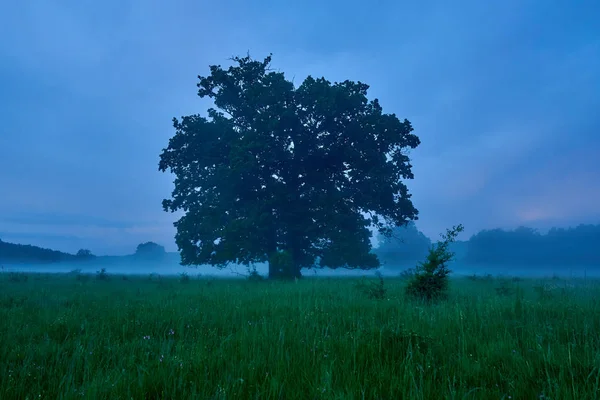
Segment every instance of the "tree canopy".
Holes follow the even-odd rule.
[[[431,240],[420,231],[419,231],[414,223],[411,222],[405,226],[402,226],[394,228],[390,237],[385,237],[381,238],[379,245],[374,251],[381,261],[392,267],[414,263],[419,260],[421,260],[427,256],[432,245]]]
[[[270,70],[271,55],[260,62],[247,57],[233,57],[233,65],[226,70],[217,65],[210,66],[210,76],[199,76],[198,96],[212,99],[216,108],[209,108],[206,116],[192,115],[173,120],[175,134],[160,155],[159,170],[175,173],[175,187],[170,198],[163,201],[165,212],[183,210],[184,214],[176,223],[176,241],[184,265],[207,264],[222,267],[231,262],[248,264],[267,261],[280,251],[290,256],[294,267],[284,275],[300,276],[300,269],[314,267],[374,268],[380,265],[376,255],[371,252],[371,227],[388,237],[392,228],[416,219],[418,214],[403,180],[414,179],[407,150],[416,148],[420,142],[408,120],[399,120],[396,115],[384,113],[378,100],[367,100],[368,84],[348,81],[333,84],[324,78],[307,77],[298,88],[281,73]],[[275,277],[284,273],[270,265],[269,276]]]
[[[96,257],[89,249],[79,249],[75,256],[78,257],[76,258],[87,260],[92,259]]]
[[[146,242],[138,245],[136,249],[135,256],[138,258],[142,258],[150,260],[163,258],[166,254],[165,248],[162,246],[154,242]]]

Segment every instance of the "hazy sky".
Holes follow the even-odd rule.
[[[228,64],[227,57],[249,53],[258,58],[274,52],[273,66],[299,82],[309,74],[332,80],[358,79],[371,85],[370,98],[378,97],[385,110],[410,120],[423,144],[412,153],[416,179],[408,184],[421,217],[417,226],[432,238],[452,224],[463,223],[467,231],[464,239],[480,229],[526,225],[542,228],[600,221],[600,2],[555,0],[463,1],[251,1],[151,1],[30,0],[3,2],[0,6],[0,239],[73,251],[85,246],[97,254],[130,254],[141,241],[154,240],[175,251],[173,216],[162,211],[161,200],[171,194],[172,176],[158,172],[158,156],[174,132],[171,118],[205,111],[208,104],[196,96],[197,75],[207,75],[209,64]]]

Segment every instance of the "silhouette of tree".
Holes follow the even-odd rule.
[[[407,150],[417,147],[420,142],[408,120],[401,121],[393,114],[384,114],[378,100],[367,101],[368,85],[349,81],[333,84],[325,79],[308,78],[297,88],[280,73],[269,70],[271,56],[258,62],[248,57],[233,57],[234,65],[225,70],[216,65],[210,67],[210,76],[200,77],[198,96],[211,98],[218,109],[210,108],[207,117],[192,115],[174,121],[175,134],[160,156],[159,170],[175,173],[175,188],[170,199],[162,201],[165,211],[184,211],[184,215],[175,224],[177,230],[176,239],[183,265],[208,264],[223,268],[229,262],[249,263],[290,258],[292,264],[284,269],[279,262],[269,264],[269,277],[300,278],[302,268],[320,267],[369,269],[379,266],[379,260],[371,251],[369,226],[374,226],[383,236],[389,236],[392,229],[418,217],[403,179],[413,179]]]
[[[146,242],[138,245],[136,249],[135,256],[139,258],[150,260],[155,260],[164,258],[166,252],[164,247],[153,242]]]
[[[81,249],[76,253],[76,257],[80,259],[91,259],[95,258],[95,255],[92,254],[91,250],[85,249]]]
[[[411,222],[405,226],[396,227],[390,237],[382,239],[378,247],[374,251],[381,261],[391,266],[398,266],[403,264],[414,263],[419,260],[421,260],[427,256],[432,245],[431,240],[418,230],[415,223]]]

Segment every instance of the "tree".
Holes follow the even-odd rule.
[[[379,245],[374,251],[381,261],[393,266],[397,266],[408,263],[413,263],[423,258],[427,255],[432,243],[430,239],[417,229],[416,225],[412,221],[405,226],[394,228],[391,237],[382,239]]]
[[[80,259],[90,259],[95,257],[90,250],[86,249],[81,249],[76,253],[76,257]]]
[[[378,100],[367,101],[368,84],[347,81],[332,84],[324,78],[316,79],[309,77],[297,88],[280,73],[270,70],[271,55],[260,62],[247,57],[231,59],[235,64],[226,70],[217,65],[210,66],[210,76],[199,76],[198,96],[213,100],[216,108],[208,108],[207,117],[192,115],[172,120],[176,132],[160,155],[159,171],[175,173],[175,187],[170,198],[163,201],[163,210],[173,212],[181,210],[185,213],[174,225],[177,229],[176,240],[183,265],[210,264],[221,268],[231,262],[246,264],[269,261],[269,277],[299,278],[302,268],[320,267],[369,269],[379,267],[379,260],[371,251],[371,227],[388,237],[392,228],[416,219],[418,214],[402,179],[414,179],[407,150],[416,148],[420,142],[408,120],[401,121],[393,114],[384,114]],[[280,265],[289,257],[291,265],[285,268]]]
[[[136,249],[135,256],[140,258],[151,259],[159,259],[165,256],[166,252],[164,247],[153,242],[146,242],[138,245]]]

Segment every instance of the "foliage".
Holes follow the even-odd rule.
[[[140,258],[148,260],[158,260],[163,259],[166,254],[165,248],[164,247],[153,242],[146,242],[138,245],[135,254],[136,258]]]
[[[190,276],[185,272],[181,272],[179,276],[179,281],[182,283],[189,283],[190,281]]]
[[[474,274],[467,276],[467,280],[468,279],[472,281],[479,281],[492,282],[494,281],[494,277],[490,274],[488,273],[482,276],[475,274]]]
[[[467,253],[464,261],[475,264],[503,264],[535,266],[562,265],[600,265],[600,254],[597,250],[600,246],[600,225],[580,225],[574,228],[565,229],[557,228],[550,229],[547,234],[541,234],[533,228],[523,227],[510,231],[500,229],[484,230],[471,237],[467,244]]]
[[[437,300],[445,297],[447,294],[450,270],[447,265],[454,258],[454,253],[449,250],[449,246],[464,229],[463,225],[459,225],[447,230],[446,234],[441,235],[443,240],[431,247],[425,262],[423,262],[418,265],[412,278],[409,282],[406,289],[408,295],[427,301]]]
[[[500,286],[496,287],[495,289],[496,293],[500,296],[512,296],[516,291],[516,290],[509,282],[505,280],[501,280],[500,282]]]
[[[413,178],[407,150],[416,148],[420,142],[408,120],[401,121],[393,114],[384,114],[378,100],[367,101],[368,85],[349,81],[333,84],[324,78],[307,77],[298,88],[281,73],[270,70],[271,56],[259,62],[249,57],[233,58],[234,65],[225,70],[216,64],[210,67],[210,76],[199,76],[198,96],[213,100],[216,107],[208,109],[208,116],[192,115],[174,119],[175,134],[160,156],[159,170],[175,174],[175,188],[170,198],[163,201],[165,211],[183,211],[184,215],[176,222],[176,239],[183,265],[210,264],[221,268],[232,262],[247,264],[267,261],[275,252],[288,251],[293,260],[293,268],[287,271],[289,278],[298,277],[302,268],[320,267],[369,269],[379,267],[379,261],[371,251],[369,226],[374,226],[382,235],[389,235],[392,229],[418,217],[404,180]]]
[[[0,262],[13,263],[52,263],[64,261],[70,261],[74,259],[74,255],[58,251],[52,250],[30,245],[17,244],[6,242],[0,240]]]
[[[381,300],[385,298],[387,291],[383,277],[383,276],[378,270],[375,274],[378,280],[374,281],[368,282],[364,278],[356,283],[356,288],[370,299],[376,299]]]
[[[404,280],[409,281],[413,279],[416,272],[416,269],[414,268],[409,268],[404,270],[399,273],[399,277]]]
[[[96,256],[93,254],[92,254],[91,250],[87,249],[79,249],[75,256],[79,259],[88,260],[90,259],[94,259]]]
[[[106,270],[107,269],[103,268],[96,272],[96,279],[100,281],[105,281],[109,280],[109,275]]]
[[[254,268],[248,268],[248,275],[247,279],[250,281],[255,282],[259,282],[264,281],[265,278],[258,272],[255,266],[252,267]]]
[[[416,225],[411,220],[407,225],[394,228],[391,233],[390,237],[381,237],[379,245],[374,251],[382,263],[392,266],[397,266],[408,263],[413,263],[423,258],[427,255],[432,244],[430,239],[417,229]]]
[[[75,269],[71,271],[67,274],[73,277],[78,281],[81,282],[85,282],[89,281],[91,275],[83,273],[81,269]]]

